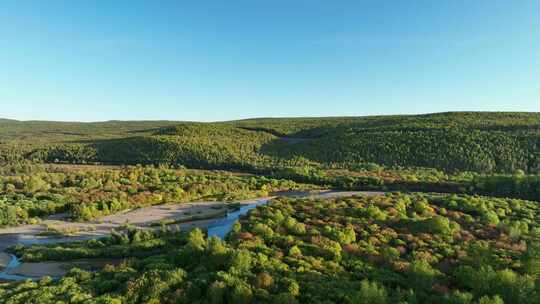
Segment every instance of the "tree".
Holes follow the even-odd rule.
[[[45,191],[45,190],[49,189],[50,185],[46,182],[45,182],[40,176],[34,175],[29,178],[25,184],[25,189],[27,192],[34,193],[40,191]]]
[[[430,290],[433,284],[440,273],[435,269],[432,268],[430,264],[425,261],[421,260],[414,260],[410,265],[407,271],[407,281],[411,288],[416,289]]]
[[[188,233],[187,240],[187,248],[188,248],[195,251],[203,251],[206,245],[206,242],[204,234],[199,228],[197,228],[192,230]]]
[[[496,295],[491,298],[488,296],[484,296],[481,298],[479,300],[478,304],[504,304],[504,301],[497,295]]]
[[[303,254],[302,253],[299,247],[295,245],[296,246],[292,246],[289,250],[289,256],[295,257],[299,257]]]
[[[540,243],[538,242],[531,241],[528,245],[525,253],[523,254],[522,259],[523,269],[525,273],[538,277],[540,277]]]
[[[371,282],[367,280],[363,280],[360,285],[360,289],[357,294],[353,302],[353,303],[358,304],[384,304],[388,303],[388,296],[386,290],[384,286],[380,285],[376,282]]]
[[[245,273],[249,271],[251,267],[252,261],[251,255],[249,251],[245,250],[235,250],[231,255],[229,265],[229,267],[235,270],[236,272],[241,273]]]
[[[266,289],[272,286],[274,282],[273,277],[269,274],[265,272],[262,272],[258,274],[256,280],[256,287]]]
[[[225,303],[225,296],[227,287],[225,283],[220,281],[216,281],[212,283],[208,289],[208,291],[207,295],[209,299],[211,304],[220,304]]]
[[[248,304],[252,302],[252,296],[253,298],[252,292],[249,286],[244,284],[239,284],[234,286],[232,291],[230,295],[230,299],[229,303],[246,304]]]

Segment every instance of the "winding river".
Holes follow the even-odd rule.
[[[83,224],[93,228],[92,232],[87,232],[74,236],[57,238],[40,236],[40,225],[32,225],[20,226],[16,228],[0,230],[0,255],[9,260],[0,274],[0,280],[7,281],[19,281],[29,279],[38,279],[43,276],[48,275],[54,277],[59,275],[52,272],[48,273],[46,269],[38,275],[24,275],[19,273],[21,268],[26,267],[46,268],[51,266],[68,268],[73,263],[67,262],[26,263],[19,260],[16,256],[5,253],[6,249],[17,244],[25,245],[62,243],[101,238],[110,234],[110,230],[120,226],[119,222],[109,221],[111,222],[89,223]],[[277,193],[272,197],[244,201],[239,209],[228,213],[223,217],[207,220],[201,220],[183,223],[179,226],[183,229],[197,227],[207,229],[208,236],[215,236],[223,239],[232,228],[238,218],[248,213],[248,211],[267,203],[276,196],[285,196],[307,198],[329,198],[344,197],[356,195],[383,195],[379,192],[345,191],[291,192]],[[170,206],[159,205],[140,209],[123,214],[120,219],[129,218],[134,218],[134,213],[148,215],[135,224],[139,227],[149,227],[150,222],[155,222],[161,219],[166,219],[180,212]],[[191,203],[192,207],[199,207],[201,203]],[[163,208],[170,208],[164,213]],[[180,204],[185,208],[186,204]]]

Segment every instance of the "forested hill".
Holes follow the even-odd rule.
[[[149,163],[165,163],[203,168],[245,169],[250,170],[280,166],[312,165],[326,167],[347,167],[369,163],[383,164],[387,166],[430,167],[448,171],[513,172],[519,169],[531,173],[538,173],[540,169],[540,113],[504,113],[461,112],[418,115],[314,118],[264,118],[212,123],[161,121],[115,121],[91,123],[32,121],[26,122],[0,119],[0,160],[5,161],[19,161],[25,159],[46,162],[69,162],[76,163],[93,162],[122,164]]]

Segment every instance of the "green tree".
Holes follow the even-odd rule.
[[[187,247],[192,250],[197,251],[203,251],[206,245],[206,242],[204,233],[198,228],[192,230],[188,233],[187,240]]]
[[[371,282],[367,280],[363,280],[360,285],[360,289],[357,294],[353,302],[359,304],[384,304],[388,303],[388,296],[385,287],[381,285],[376,282]]]

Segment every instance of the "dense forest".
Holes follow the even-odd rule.
[[[263,176],[241,175],[233,175],[222,172],[201,172],[163,167],[146,167],[138,166],[99,170],[66,171],[55,167],[30,166],[22,168],[28,172],[13,172],[0,175],[0,226],[15,225],[29,223],[37,223],[46,216],[65,212],[73,220],[88,220],[130,209],[153,205],[169,203],[180,203],[201,200],[216,200],[227,201],[266,196],[272,192],[288,190],[309,189],[310,185],[301,185],[289,180],[268,178]]]
[[[478,194],[534,200],[540,201],[540,176],[523,174],[505,175],[491,175],[471,173],[449,174],[433,169],[408,169],[392,170],[374,165],[353,170],[321,170],[309,166],[284,168],[268,171],[266,175],[241,174],[222,171],[191,170],[183,168],[171,168],[166,165],[150,166],[96,167],[92,169],[73,170],[69,165],[38,165],[27,163],[23,164],[3,166],[0,175],[0,226],[8,226],[37,223],[42,219],[55,214],[64,213],[73,220],[90,220],[127,210],[161,204],[181,203],[200,200],[210,200],[231,201],[249,198],[267,196],[276,192],[291,190],[327,189],[345,190],[459,193]]]
[[[119,224],[96,239],[58,244],[15,245],[6,250],[26,263],[106,259],[111,265],[89,269],[72,268],[66,276],[0,283],[0,303],[115,303],[328,303],[405,304],[428,303],[453,304],[540,304],[540,113],[485,113],[465,112],[402,116],[311,118],[265,118],[213,123],[161,121],[117,121],[90,123],[0,120],[0,230],[45,226],[45,219],[60,217],[65,223],[101,223],[106,216],[156,205],[208,201],[232,202],[215,213],[222,217],[240,206],[240,200],[278,195],[267,204],[259,206],[237,221],[223,240],[211,236],[210,229],[180,228],[181,219],[167,219],[141,225]],[[279,191],[332,190],[379,191],[377,196],[352,196],[336,198],[292,198]],[[49,227],[38,237],[67,237],[78,232]],[[210,218],[189,215],[186,227],[195,219],[206,220]]]
[[[23,122],[4,120],[0,122],[0,159],[7,161],[26,159],[41,162],[132,164],[165,164],[182,165],[195,168],[234,169],[258,171],[281,166],[313,165],[325,168],[346,168],[367,163],[389,166],[435,168],[446,172],[469,171],[489,173],[514,173],[517,169],[529,173],[539,173],[540,166],[540,113],[485,113],[463,112],[420,115],[329,118],[298,118],[254,119],[216,123],[166,122],[122,122],[118,121],[95,123]]]
[[[529,201],[460,195],[395,194],[375,197],[356,197],[332,199],[301,199],[277,198],[268,205],[256,209],[234,227],[226,242],[214,238],[206,238],[203,231],[197,229],[186,232],[164,229],[154,232],[133,229],[115,233],[107,238],[60,246],[50,245],[14,248],[14,252],[26,259],[41,261],[74,259],[84,257],[122,257],[126,260],[117,266],[108,266],[101,271],[91,272],[75,269],[59,280],[46,279],[0,285],[0,303],[375,303],[478,303],[485,304],[514,303],[540,303],[540,206]]]

